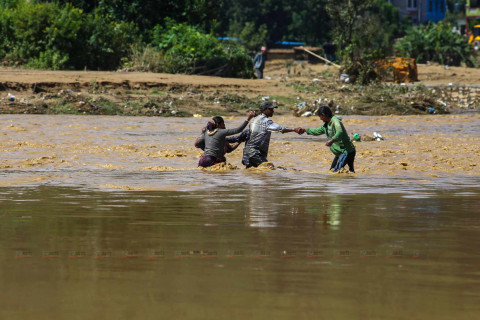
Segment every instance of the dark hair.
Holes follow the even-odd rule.
[[[333,116],[331,109],[327,106],[322,106],[317,110],[317,114],[318,116],[322,115],[326,116],[330,118],[334,117]]]
[[[212,131],[218,127],[219,125],[224,124],[224,119],[220,116],[216,116],[211,119],[214,121],[209,121],[207,125],[207,130]]]

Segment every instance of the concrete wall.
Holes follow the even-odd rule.
[[[461,110],[476,111],[480,111],[480,85],[446,85],[444,86],[427,86],[427,88],[438,100],[446,104],[448,108],[458,109]]]

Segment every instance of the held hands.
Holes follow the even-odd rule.
[[[301,127],[298,127],[294,129],[295,132],[300,135],[304,134],[306,131],[307,130]]]

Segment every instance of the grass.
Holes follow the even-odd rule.
[[[307,83],[296,81],[292,82],[287,82],[284,84],[288,87],[292,87],[291,88],[298,92],[304,92],[306,93],[311,92],[315,92],[319,90],[320,88],[318,84],[314,83]]]
[[[225,104],[234,109],[238,110],[257,109],[260,103],[255,100],[250,99],[245,96],[240,96],[238,95],[226,93],[219,97],[215,97],[213,96],[207,97],[207,100],[209,100],[213,102],[220,101],[221,104]]]
[[[65,103],[61,101],[57,103],[49,105],[47,113],[56,114],[79,114],[79,113],[76,107],[68,103]]]
[[[144,90],[125,90],[125,94],[143,95],[146,95],[146,91]]]
[[[159,95],[159,96],[167,94],[167,91],[162,91],[157,88],[152,89],[149,93],[151,95]]]
[[[281,105],[289,106],[293,106],[299,103],[299,102],[300,101],[293,97],[281,96],[271,96],[271,101],[274,100],[275,100]]]

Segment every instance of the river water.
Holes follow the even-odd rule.
[[[457,163],[458,157],[468,159],[469,155],[432,149],[430,162],[437,161],[437,167],[424,173],[423,157],[402,146],[401,136],[416,140],[431,138],[431,144],[477,146],[478,124],[468,117],[410,118],[416,129],[402,128],[403,118],[346,118],[344,124],[360,133],[380,130],[387,140],[358,144],[357,174],[330,175],[326,169],[331,157],[320,140],[292,135],[273,135],[270,161],[285,169],[269,170],[245,170],[240,167],[241,149],[227,158],[241,169],[216,172],[196,169],[199,153],[191,144],[205,119],[172,119],[19,115],[2,117],[3,152],[0,173],[0,249],[1,319],[290,319],[477,319],[479,314],[480,254],[480,176],[474,162]],[[307,120],[284,117],[278,119],[296,125]],[[451,141],[447,138],[446,123],[456,127]],[[233,125],[240,123],[240,118],[230,120]],[[381,151],[383,156],[369,155]]]

